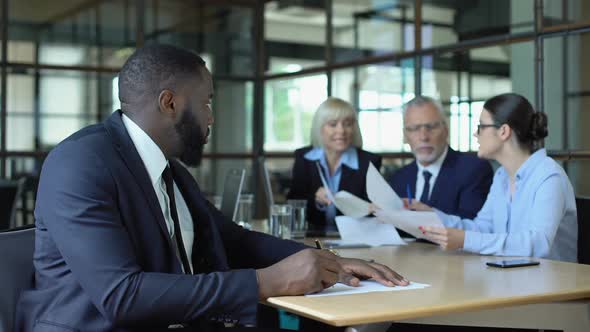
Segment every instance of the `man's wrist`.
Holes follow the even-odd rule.
[[[257,269],[256,271],[255,269],[258,288],[258,295],[260,300],[265,300],[269,297],[276,295],[277,294],[272,291],[272,280],[266,277],[266,269]]]
[[[261,283],[260,271],[261,270],[257,269],[255,271],[257,285],[258,287],[258,298],[264,300],[265,298],[265,296],[262,284]]]

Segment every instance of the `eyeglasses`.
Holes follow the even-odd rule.
[[[431,132],[440,128],[443,123],[442,121],[438,121],[436,122],[427,123],[423,124],[419,124],[410,126],[406,126],[405,125],[404,130],[409,133],[414,133],[419,132],[422,128],[426,129],[427,132]]]
[[[477,135],[481,135],[480,134],[481,129],[486,129],[484,128],[491,127],[498,128],[501,126],[494,124],[478,124],[477,127]]]

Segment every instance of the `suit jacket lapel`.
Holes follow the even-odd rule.
[[[453,168],[455,167],[455,161],[457,156],[457,152],[453,150],[449,146],[447,154],[434,184],[430,198],[429,206],[435,206],[441,196],[445,193],[449,193],[450,188],[454,186]]]
[[[122,159],[142,190],[147,201],[147,205],[157,222],[170,247],[174,250],[174,247],[169,235],[168,229],[155,192],[149,176],[141,158],[138,153],[122,121],[122,113],[120,110],[113,113],[105,122],[105,128],[110,135]]]

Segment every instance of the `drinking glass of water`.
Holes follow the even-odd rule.
[[[238,204],[238,208],[235,221],[240,225],[248,229],[250,228],[250,224],[252,220],[253,211],[254,205],[253,206],[254,198],[254,194],[242,194],[239,199]]]
[[[290,205],[280,204],[274,204],[271,208],[270,229],[271,235],[281,238],[286,239],[291,239],[292,217],[292,209]]]
[[[291,232],[292,238],[296,239],[300,239],[305,237],[306,229],[307,231],[306,212],[307,200],[288,200],[287,202],[292,208],[292,214],[293,218],[292,223],[292,228]]]

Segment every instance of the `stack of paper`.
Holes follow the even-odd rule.
[[[417,289],[422,289],[430,286],[431,285],[412,282],[406,286],[400,286],[390,287],[382,285],[376,281],[370,280],[364,280],[366,281],[361,281],[359,287],[354,287],[339,283],[338,283],[331,287],[327,288],[320,292],[312,294],[304,295],[310,297],[317,297],[341,295],[345,295],[365,293],[373,292],[396,291],[412,290]]]

